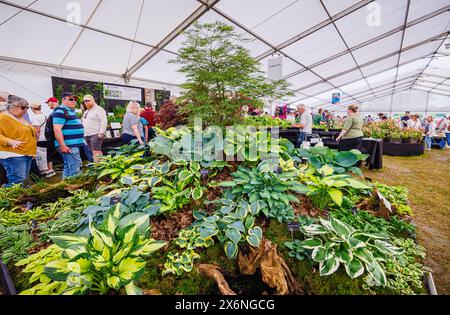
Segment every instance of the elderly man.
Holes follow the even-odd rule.
[[[77,175],[81,172],[82,161],[80,151],[84,146],[84,129],[82,124],[75,111],[78,97],[69,92],[64,92],[62,95],[62,105],[57,107],[52,114],[53,120],[53,125],[55,140],[54,142],[57,149],[61,154],[64,162],[63,179],[69,177]]]
[[[312,134],[312,127],[313,123],[312,116],[309,110],[307,110],[305,105],[300,103],[297,107],[297,114],[296,123],[292,125],[295,127],[300,128],[300,132],[297,144],[297,146],[300,146],[305,139],[307,134]]]
[[[96,103],[92,95],[85,95],[83,99],[85,104],[86,110],[83,115],[82,122],[85,132],[85,138],[87,145],[92,152],[93,156],[94,162],[98,162],[101,155],[102,157],[102,144],[105,137],[107,126],[107,116],[106,111]]]

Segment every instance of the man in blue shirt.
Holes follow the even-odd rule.
[[[69,92],[64,92],[62,95],[62,104],[55,109],[52,115],[53,117],[53,126],[55,137],[55,146],[62,156],[64,162],[63,179],[67,177],[74,176],[81,173],[82,159],[81,160],[80,150],[84,145],[84,129],[80,119],[76,114],[75,109],[77,105],[77,101],[78,97]]]

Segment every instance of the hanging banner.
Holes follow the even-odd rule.
[[[104,95],[105,99],[126,100],[133,100],[139,102],[143,101],[142,100],[142,89],[140,88],[136,88],[120,86],[105,84],[104,85]]]
[[[282,77],[282,57],[281,55],[276,57],[268,59],[268,79],[273,80],[280,80]]]
[[[332,104],[335,104],[340,103],[340,93],[332,93]]]

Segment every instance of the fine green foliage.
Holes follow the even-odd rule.
[[[340,265],[344,266],[346,272],[352,279],[360,276],[367,270],[370,279],[381,286],[386,286],[387,281],[385,272],[381,263],[387,259],[403,252],[401,248],[397,247],[386,241],[386,237],[380,235],[367,233],[355,229],[351,226],[337,219],[331,217],[330,221],[320,218],[320,224],[315,224],[303,225],[300,229],[307,239],[301,242],[298,247],[312,250],[311,256],[313,260],[319,264],[320,275],[325,276],[330,275],[337,271]]]
[[[94,164],[89,170],[87,174],[90,175],[96,175],[99,179],[104,177],[108,175],[112,180],[114,180],[126,175],[131,174],[135,171],[133,167],[136,164],[140,164],[146,161],[142,158],[142,152],[138,152],[130,156],[121,155],[111,156],[106,156],[102,157],[100,162]]]
[[[143,274],[146,262],[143,258],[163,247],[167,243],[147,238],[149,231],[149,218],[147,214],[142,214],[135,216],[130,220],[129,216],[121,218],[120,203],[113,208],[109,211],[101,225],[89,224],[90,235],[86,237],[73,234],[62,234],[52,236],[52,240],[62,251],[60,257],[47,263],[44,268],[44,274],[54,282],[65,282],[67,286],[63,290],[62,294],[85,294],[91,292],[98,292],[105,295],[111,289],[117,291],[124,287],[127,294],[142,294],[142,290],[133,283]],[[28,264],[28,260],[18,262],[18,266]]]
[[[277,218],[280,222],[294,220],[294,212],[290,203],[294,202],[298,203],[299,201],[290,191],[295,191],[299,193],[304,193],[308,192],[308,188],[299,183],[295,179],[298,172],[290,171],[279,174],[275,173],[272,160],[267,160],[259,164],[257,168],[250,169],[239,167],[237,171],[232,174],[234,180],[227,182],[223,182],[218,185],[232,188],[233,194],[247,198],[252,203],[259,200],[263,206],[262,212],[269,218]]]
[[[2,261],[6,264],[10,261],[16,262],[28,256],[28,251],[36,244],[30,232],[30,227],[27,225],[19,225],[11,227],[7,227],[0,225],[0,249]]]
[[[275,81],[268,81],[259,69],[257,61],[239,44],[250,41],[241,35],[237,34],[232,27],[222,22],[217,22],[206,24],[195,24],[192,28],[185,32],[186,39],[178,53],[178,57],[171,61],[181,66],[179,71],[186,76],[186,83],[182,84],[184,92],[180,100],[188,103],[181,108],[183,112],[190,113],[188,118],[191,123],[196,118],[201,118],[206,125],[227,126],[241,121],[240,110],[241,106],[251,104],[257,107],[262,106],[260,98],[265,97],[276,99],[291,94],[287,89],[288,85],[285,80]]]
[[[413,214],[411,207],[408,204],[408,189],[402,186],[390,186],[376,182],[375,186],[378,191],[394,206],[397,213],[402,216],[407,215],[412,216]]]
[[[276,127],[286,128],[291,127],[292,123],[286,120],[278,118],[278,117],[274,118],[270,116],[266,115],[261,115],[263,116],[251,116],[245,117],[243,123],[246,125],[255,126]]]

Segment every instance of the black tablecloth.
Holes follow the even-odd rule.
[[[383,154],[391,156],[416,156],[424,154],[424,143],[395,143],[385,142],[383,146]]]

